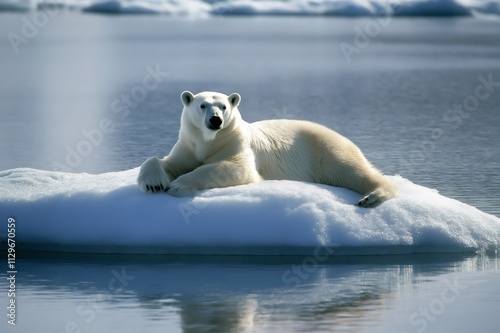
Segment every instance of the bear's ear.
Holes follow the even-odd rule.
[[[241,96],[237,93],[232,93],[228,98],[229,103],[233,106],[231,107],[237,107],[239,104],[241,100]]]
[[[189,91],[184,91],[181,95],[181,99],[184,105],[184,106],[188,106],[194,99],[194,94]]]

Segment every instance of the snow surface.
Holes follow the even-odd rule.
[[[354,254],[393,254],[427,252],[460,252],[498,248],[500,241],[500,219],[458,201],[442,196],[435,190],[416,185],[398,176],[391,177],[401,187],[398,196],[371,210],[354,206],[360,195],[349,190],[322,185],[290,181],[267,181],[262,183],[202,191],[197,197],[177,198],[164,194],[146,194],[141,192],[136,184],[138,169],[97,175],[65,173],[22,168],[0,172],[0,212],[3,222],[12,216],[16,221],[16,245],[24,249],[114,253],[211,254],[315,254],[330,248],[333,255]],[[1,237],[4,241],[8,234],[2,233]]]
[[[306,16],[316,15],[359,16],[387,15],[398,16],[469,16],[473,15],[479,17],[500,15],[500,5],[498,0],[0,0],[0,10],[28,10],[36,8],[43,9],[54,4],[70,9],[101,13],[126,14],[157,14],[193,16],[222,15],[283,15]]]

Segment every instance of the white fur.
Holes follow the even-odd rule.
[[[306,121],[286,120],[272,120],[250,123],[243,121],[237,107],[240,101],[239,94],[226,95],[214,92],[204,92],[194,95],[190,92],[184,92],[181,96],[184,105],[178,142],[174,146],[169,155],[162,159],[152,157],[145,161],[141,168],[138,179],[139,187],[146,192],[155,192],[166,191],[173,196],[185,196],[192,195],[202,189],[232,186],[274,179],[284,179],[319,183],[348,188],[365,196],[356,204],[365,207],[375,206],[395,195],[396,189],[394,185],[367,161],[356,145],[341,135],[321,125]]]

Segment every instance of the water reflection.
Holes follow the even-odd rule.
[[[45,331],[43,322],[34,325],[30,317],[44,315],[55,319],[51,320],[55,327],[63,327],[68,321],[79,322],[94,333],[127,318],[141,327],[156,329],[170,325],[183,332],[202,332],[279,331],[287,327],[294,330],[323,331],[344,331],[378,323],[383,320],[382,311],[393,306],[399,292],[406,288],[418,288],[427,281],[443,274],[488,269],[489,261],[483,257],[460,254],[336,258],[316,266],[303,266],[304,257],[252,257],[138,256],[64,255],[49,254],[24,254],[25,259],[19,261],[18,288],[22,292],[18,298],[21,305],[42,301],[48,306],[37,310],[37,315],[26,309],[18,326]],[[69,314],[57,316],[54,312],[59,307],[65,307]],[[133,327],[123,327],[121,331],[134,331]],[[2,275],[1,289],[5,290],[5,280]]]

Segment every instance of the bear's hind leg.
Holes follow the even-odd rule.
[[[375,207],[381,204],[381,203],[394,197],[396,194],[397,189],[395,184],[387,180],[387,184],[381,186],[370,192],[357,202],[356,205],[362,207],[366,208],[370,208]]]
[[[375,207],[381,204],[382,200],[379,189],[374,191],[365,196],[356,203],[356,206],[358,206],[366,208]]]

